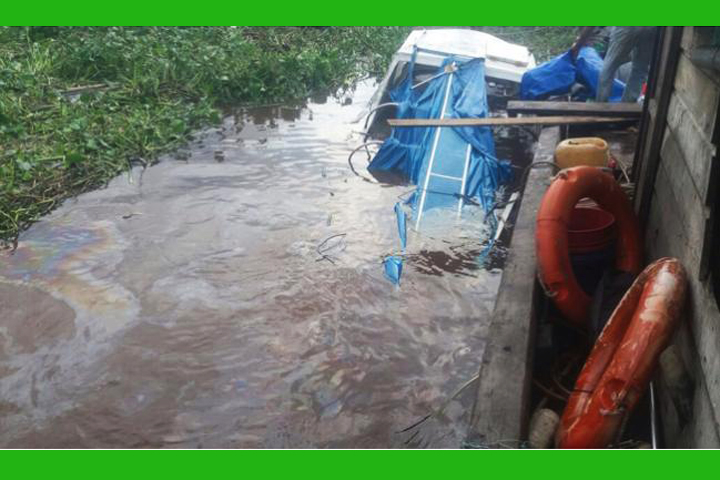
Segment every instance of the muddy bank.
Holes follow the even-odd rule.
[[[22,234],[16,253],[2,256],[0,279],[0,447],[356,447],[459,446],[464,436],[467,406],[456,402],[441,420],[425,426],[415,438],[395,433],[422,417],[476,373],[501,272],[498,268],[482,269],[473,261],[482,231],[462,231],[448,241],[411,235],[410,244],[417,256],[408,261],[401,288],[392,287],[382,276],[381,259],[397,250],[397,235],[392,206],[409,187],[371,184],[353,175],[347,167],[346,156],[360,141],[354,121],[374,89],[370,82],[359,85],[352,102],[332,99],[298,108],[255,109],[228,116],[221,127],[200,134],[186,151],[155,166],[116,178],[108,187],[70,201]],[[329,246],[330,262],[315,250],[326,238],[345,234]],[[500,150],[517,148],[517,138],[510,138]]]

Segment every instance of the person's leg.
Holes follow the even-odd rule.
[[[621,82],[625,83],[629,80],[632,69],[632,63],[630,58],[627,62],[623,62],[617,70],[615,77],[616,79],[621,81]]]
[[[641,92],[642,84],[646,81],[654,45],[654,30],[649,30],[640,35],[636,43],[632,56],[632,64],[630,76],[626,84],[621,101],[624,102],[636,102]]]
[[[596,101],[601,102],[607,102],[612,91],[613,80],[616,71],[628,56],[632,50],[634,45],[634,36],[633,27],[616,27],[612,28],[608,50],[603,63],[603,67],[599,77],[598,89],[596,97]]]

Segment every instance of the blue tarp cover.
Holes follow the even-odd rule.
[[[535,68],[528,71],[522,77],[520,89],[520,97],[524,100],[541,100],[554,95],[560,95],[569,92],[575,82],[576,76],[576,70],[571,52],[567,52],[540,65]]]
[[[412,89],[414,61],[413,55],[406,77],[390,94],[391,100],[399,104],[397,118],[441,118],[448,83],[453,77],[444,118],[482,118],[488,116],[484,62],[478,59],[463,63],[456,58],[448,57],[436,73],[437,77],[427,82],[424,88]],[[446,127],[440,129],[437,153],[432,169],[434,173],[463,176],[467,145],[471,145],[464,195],[468,197],[478,199],[487,212],[492,208],[497,187],[511,177],[510,163],[500,161],[496,158],[492,132],[489,127]],[[429,165],[436,134],[436,127],[416,127],[412,128],[396,128],[382,146],[368,167],[370,172],[393,172],[401,175],[410,183],[419,185],[417,194],[412,197],[415,201],[419,198]],[[427,189],[434,198],[428,198],[424,210],[446,204],[457,204],[460,188],[458,183],[443,185],[438,176],[433,178]],[[456,63],[459,67],[451,74],[442,74],[451,63]]]
[[[592,99],[596,98],[599,76],[602,69],[603,61],[595,49],[591,47],[583,47],[578,53],[577,58],[574,60],[570,51],[556,57],[526,72],[522,77],[520,89],[520,98],[524,100],[542,100],[554,95],[560,95],[570,93],[572,86],[576,83],[582,84],[585,88],[581,93],[578,99],[583,100],[588,98]],[[613,83],[613,87],[609,102],[620,102],[625,85],[617,79]]]
[[[577,81],[585,86],[588,91],[587,93],[589,98],[594,100],[596,98],[599,81],[599,77],[603,66],[603,60],[594,48],[588,47],[580,49],[575,63],[577,71]],[[619,80],[615,79],[609,99],[610,102],[618,102],[621,100],[625,86],[625,84]]]
[[[395,285],[400,285],[400,280],[402,273],[403,264],[403,260],[402,256],[398,255],[394,255],[392,256],[388,256],[383,260],[384,273],[387,279]]]
[[[406,217],[404,212],[400,203],[396,203],[394,209],[396,215],[398,231],[401,246],[401,250],[404,252],[406,248],[407,244],[407,238]]]
[[[492,212],[497,187],[511,177],[510,164],[496,159],[492,130],[488,127],[477,128],[471,127],[434,128],[436,127],[396,128],[383,144],[368,168],[371,173],[393,172],[418,187],[407,202],[412,205],[417,227],[422,213],[432,208],[461,206],[467,199],[478,200],[486,212]],[[449,56],[422,88],[412,89],[415,56],[414,54],[404,80],[390,92],[391,101],[398,103],[397,118],[483,118],[488,116],[484,61],[474,60],[463,63]],[[402,255],[388,255],[383,262],[385,276],[396,285],[400,285],[406,242],[406,215],[398,202],[395,211]]]
[[[403,259],[402,255],[392,255],[386,257],[383,262],[385,275],[394,285],[399,285],[402,272],[403,263]],[[398,232],[400,241],[401,251],[404,255],[407,243],[406,217],[404,212],[400,203],[399,202],[395,204],[394,210],[396,215]]]

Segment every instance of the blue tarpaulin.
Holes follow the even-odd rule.
[[[402,273],[403,259],[401,255],[392,255],[386,257],[383,262],[385,275],[390,281],[396,285],[400,285],[400,278]],[[396,215],[398,232],[402,254],[404,254],[406,249],[407,241],[406,216],[399,201],[395,206],[394,209]]]
[[[488,127],[416,127],[394,129],[391,135],[384,143],[368,167],[369,172],[378,175],[389,172],[398,175],[418,187],[407,202],[411,205],[416,229],[420,227],[420,220],[426,210],[440,208],[453,208],[461,215],[464,203],[479,203],[491,216],[497,187],[511,178],[510,164],[496,159],[492,130]],[[484,62],[479,59],[464,62],[449,56],[421,88],[413,88],[413,75],[415,56],[414,54],[403,81],[390,92],[391,101],[398,103],[397,118],[483,118],[488,116],[489,109],[487,99]],[[389,255],[384,260],[384,274],[393,283],[399,286],[406,245],[406,216],[399,202],[395,207],[398,231],[403,255]]]
[[[541,100],[551,96],[564,94],[569,92],[576,80],[576,70],[571,52],[567,52],[542,64],[537,67],[526,72],[521,79],[520,92],[520,97],[525,100]]]
[[[398,255],[391,256],[387,256],[384,260],[383,264],[384,268],[384,273],[387,279],[391,281],[394,285],[399,285],[402,272],[403,262],[402,256]]]
[[[399,236],[402,250],[404,253],[407,243],[407,239],[406,218],[405,213],[402,208],[401,204],[399,202],[395,204],[394,211],[396,215],[398,231]]]
[[[418,185],[418,190],[412,199],[414,217],[419,218],[426,209],[461,205],[464,199],[476,199],[488,211],[492,208],[497,187],[511,177],[510,164],[496,159],[492,132],[489,127],[455,127],[449,128],[415,127],[394,129],[391,135],[383,144],[368,168],[371,173],[390,172],[402,175],[408,182]],[[397,118],[483,118],[488,116],[484,62],[479,59],[463,62],[449,56],[437,71],[434,78],[426,83],[423,88],[412,88],[414,59],[409,63],[406,77],[390,94],[391,100],[398,103]]]
[[[596,99],[600,73],[602,70],[603,60],[594,48],[588,47],[580,49],[575,63],[577,71],[577,80],[587,88],[589,98]],[[609,99],[610,102],[618,102],[621,100],[625,86],[625,84],[619,80],[615,79]]]
[[[579,83],[585,87],[579,94],[579,100],[596,98],[599,76],[602,69],[603,61],[595,49],[591,47],[583,47],[578,53],[577,58],[573,59],[572,53],[569,51],[526,72],[522,77],[520,89],[520,98],[524,100],[542,100],[554,95],[569,94],[574,83]],[[610,102],[620,102],[625,85],[620,80],[614,80]]]

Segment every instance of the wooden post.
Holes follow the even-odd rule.
[[[650,94],[645,101],[646,105],[644,110],[640,143],[636,153],[633,171],[633,180],[637,186],[635,194],[635,206],[642,228],[645,228],[650,211],[653,190],[660,158],[660,152],[666,125],[666,118],[674,83],[677,64],[679,57],[683,27],[662,27],[661,50],[651,73],[655,74],[652,84]]]

